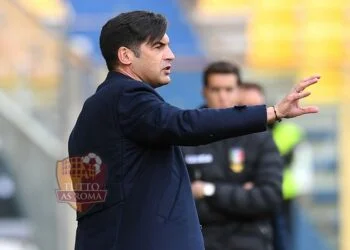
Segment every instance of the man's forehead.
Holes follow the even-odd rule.
[[[160,41],[161,42],[167,44],[170,42],[170,39],[168,35],[166,34],[165,34]]]
[[[232,83],[236,84],[238,80],[238,76],[232,73],[211,73],[210,75],[209,73],[208,79],[210,82],[217,83],[227,83],[232,84]]]
[[[168,35],[167,34],[163,34],[165,35],[159,40],[158,39],[152,42],[150,41],[143,42],[145,43],[142,45],[151,46],[155,45],[159,43],[164,44],[168,44],[170,43],[170,39]]]

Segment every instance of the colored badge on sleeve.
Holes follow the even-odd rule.
[[[230,165],[230,169],[235,173],[241,173],[244,169],[245,153],[243,148],[234,147],[230,149],[229,155]]]

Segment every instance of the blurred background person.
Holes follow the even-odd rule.
[[[262,104],[266,104],[266,100],[264,90],[262,86],[256,83],[250,82],[243,82],[245,83],[240,86],[240,93],[239,95],[240,99],[239,103],[243,105],[253,106],[254,105]]]
[[[237,63],[242,66],[244,79],[255,79],[267,89],[266,102],[272,103],[298,79],[315,72],[323,75],[322,83],[312,90],[312,96],[307,98],[310,102],[321,106],[321,112],[313,117],[302,117],[292,121],[302,128],[304,140],[296,147],[293,165],[300,166],[291,168],[298,184],[297,201],[293,208],[294,222],[295,250],[350,250],[350,190],[348,186],[350,175],[350,114],[349,110],[350,104],[350,52],[348,32],[350,2],[346,0],[260,1],[225,0],[174,0],[162,5],[158,0],[106,0],[102,1],[72,0],[2,0],[0,5],[0,136],[3,142],[3,155],[7,158],[9,174],[3,180],[5,195],[15,183],[15,198],[29,223],[32,234],[30,238],[40,250],[62,250],[73,249],[76,225],[74,221],[75,211],[67,204],[57,202],[55,191],[58,187],[55,171],[57,161],[67,157],[66,147],[68,136],[85,99],[95,91],[98,80],[103,81],[106,73],[104,61],[99,52],[98,38],[102,24],[112,16],[122,12],[143,9],[162,13],[170,20],[169,33],[172,47],[177,56],[172,69],[172,84],[158,90],[162,97],[171,104],[188,109],[197,107],[202,104],[202,71],[208,61],[234,58]],[[14,249],[5,243],[8,233],[19,235],[24,231],[19,227],[10,230],[7,223],[0,223],[0,250]],[[2,199],[4,206],[12,207],[10,200]],[[15,248],[28,249],[22,245]]]
[[[283,216],[286,222],[286,223],[290,237],[290,244],[292,244],[295,237],[294,232],[295,217],[293,214],[293,206],[297,206],[294,203],[297,197],[303,194],[309,193],[312,186],[312,154],[311,149],[305,138],[303,129],[295,123],[284,121],[280,123],[275,123],[269,126],[272,132],[273,138],[282,157],[284,166],[283,173],[283,183],[282,187],[283,195]],[[240,85],[240,96],[242,105],[258,105],[266,103],[264,91],[263,87],[256,83],[248,82]]]
[[[185,159],[192,178],[192,190],[195,200],[204,238],[206,250],[236,249],[263,250],[277,249],[274,245],[275,234],[273,224],[274,215],[281,205],[282,197],[281,183],[282,179],[282,160],[269,132],[263,132],[241,137],[229,139],[197,147],[184,147],[183,150]],[[239,103],[240,97],[239,87],[241,83],[240,71],[238,67],[228,62],[220,61],[209,64],[203,74],[203,95],[206,101],[204,108],[229,108]]]

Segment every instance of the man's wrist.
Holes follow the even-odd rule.
[[[214,184],[210,183],[205,183],[203,187],[203,192],[204,196],[209,197],[214,195],[215,191],[215,189],[216,189]]]
[[[275,123],[276,121],[280,122],[282,121],[282,117],[279,113],[276,107],[277,106],[271,106],[273,107],[268,107],[267,110],[267,123],[270,124]]]
[[[273,110],[275,115],[275,119],[279,122],[283,121],[282,120],[282,118],[278,115],[276,106],[273,106]]]
[[[269,107],[266,109],[267,115],[267,123],[269,124],[273,124],[276,120],[276,118],[273,107]]]

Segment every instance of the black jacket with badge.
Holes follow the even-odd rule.
[[[215,191],[213,195],[196,201],[197,208],[207,250],[231,249],[258,250],[268,250],[273,249],[273,237],[272,220],[274,212],[279,208],[282,200],[282,160],[270,133],[263,132],[220,141],[205,145],[194,147],[184,147],[183,152],[192,180],[200,180],[215,184]],[[254,189],[247,190],[242,187],[247,182],[254,182]]]

